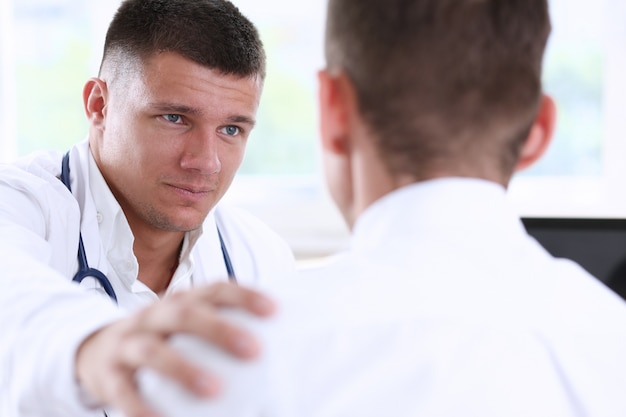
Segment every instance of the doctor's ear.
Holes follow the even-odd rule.
[[[95,127],[100,127],[103,125],[108,92],[106,83],[102,80],[94,77],[89,79],[86,83],[83,89],[83,100],[85,113],[90,124]]]
[[[351,81],[343,71],[331,72],[327,70],[318,71],[319,95],[320,131],[322,150],[335,154],[346,154],[350,147],[349,141],[356,104],[354,89]]]
[[[540,108],[520,153],[520,157],[516,166],[515,170],[518,171],[525,169],[540,159],[548,148],[553,135],[556,121],[556,106],[554,100],[549,96],[544,94],[541,99]]]

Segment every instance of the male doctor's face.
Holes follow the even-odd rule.
[[[102,100],[101,115],[90,115],[90,142],[94,156],[108,184],[123,210],[134,232],[146,228],[180,232],[198,228],[207,215],[228,189],[243,158],[246,142],[253,125],[260,98],[262,81],[258,78],[241,78],[231,75],[225,75],[202,66],[175,53],[163,52],[131,70],[117,73],[109,79],[103,71],[103,80],[93,79],[85,88],[86,107],[90,109],[89,100]]]

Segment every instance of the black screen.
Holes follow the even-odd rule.
[[[528,232],[554,256],[572,259],[623,297],[626,298],[626,219],[574,218],[533,218],[527,217],[522,220]]]

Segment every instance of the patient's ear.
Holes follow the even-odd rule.
[[[320,128],[321,144],[323,151],[335,154],[345,154],[349,149],[350,126],[352,114],[351,113],[354,109],[354,102],[353,91],[350,80],[344,72],[331,73],[329,70],[322,70],[318,72],[319,96],[318,100],[319,106]]]
[[[541,99],[541,103],[538,113],[520,153],[520,157],[516,166],[516,171],[522,170],[528,167],[540,159],[548,148],[553,135],[556,119],[556,106],[553,100],[550,96],[544,94]]]

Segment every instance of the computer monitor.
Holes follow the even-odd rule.
[[[521,219],[528,232],[554,256],[572,259],[620,295],[626,299],[626,219],[588,218],[547,218],[525,217]]]

